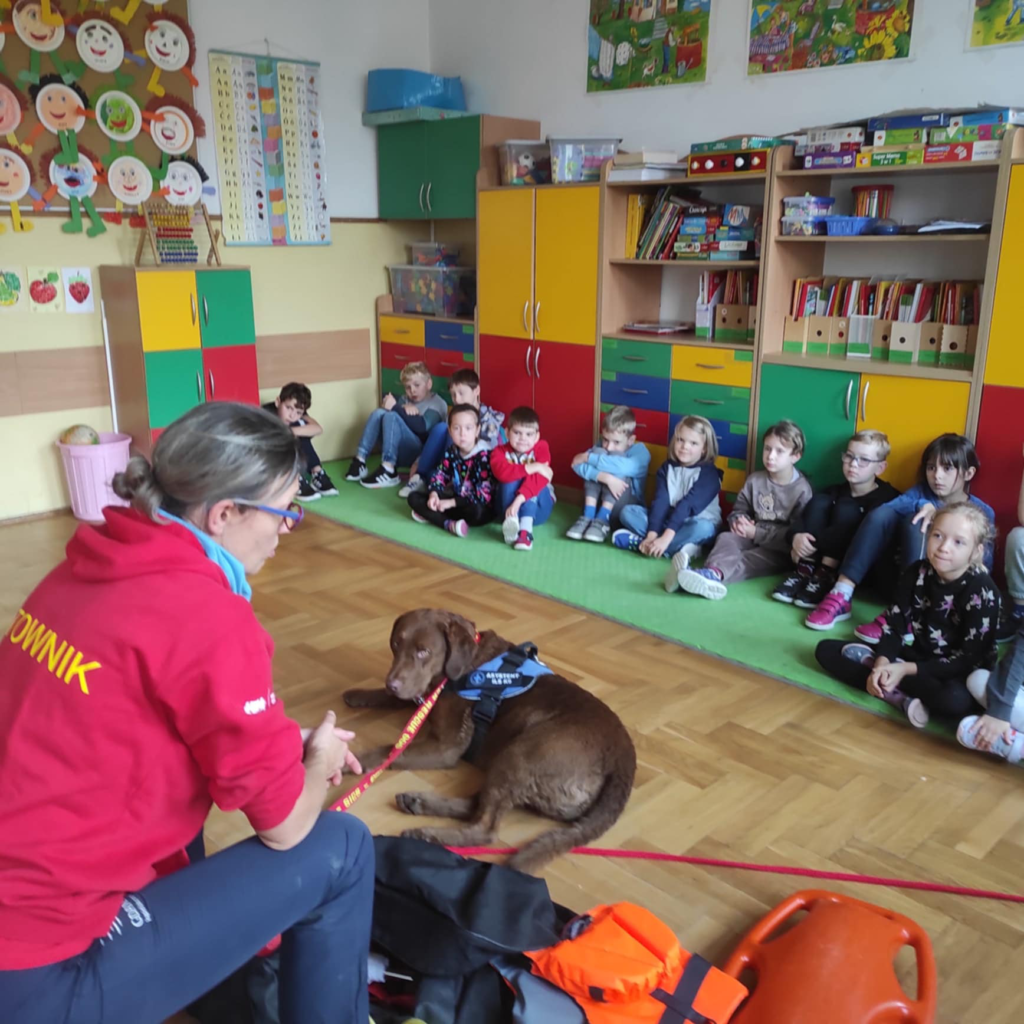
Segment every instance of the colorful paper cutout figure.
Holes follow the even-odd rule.
[[[132,155],[120,156],[110,165],[106,175],[106,185],[115,199],[116,213],[104,215],[106,220],[121,224],[125,207],[141,209],[141,204],[149,200],[153,193],[154,183],[151,171],[138,157]]]
[[[105,166],[109,166],[112,161],[121,155],[134,155],[134,146],[133,141],[141,132],[144,122],[142,113],[137,102],[126,92],[115,89],[109,89],[99,92],[93,104],[93,111],[87,115],[95,119],[100,129],[111,141],[108,156],[102,159]]]
[[[176,96],[166,95],[162,98],[154,96],[147,105],[143,116],[149,122],[143,127],[150,132],[153,141],[162,154],[161,165],[154,173],[155,180],[161,182],[165,179],[171,157],[183,156],[191,149],[196,138],[205,138],[207,125],[191,104]]]
[[[65,83],[74,82],[74,75],[67,68],[57,52],[62,44],[66,34],[63,19],[57,24],[45,23],[42,0],[17,0],[13,8],[13,27],[15,32],[30,50],[30,68],[18,73],[18,82],[39,84],[41,71],[41,54],[48,54],[55,70]],[[56,0],[52,0],[53,10],[60,14]]]
[[[59,10],[55,8],[51,0],[41,0],[42,22],[48,26],[62,26],[64,23],[63,18]]]
[[[0,73],[0,137],[5,138],[12,149],[18,149],[27,154],[31,153],[33,147],[29,144],[20,145],[15,134],[23,121],[23,116],[28,106],[27,100],[11,80],[4,75]]]
[[[20,153],[0,144],[0,201],[9,204],[14,231],[19,233],[32,230],[34,226],[32,222],[22,217],[19,203],[26,195],[30,195],[35,202],[41,200],[41,196],[32,186],[32,168]],[[0,223],[0,233],[7,229]]]
[[[14,34],[14,29],[13,24],[0,23],[0,54],[2,54],[6,42],[7,34]],[[0,74],[6,75],[7,73],[2,57],[0,57]],[[0,10],[2,10],[4,0],[0,0]]]
[[[154,69],[147,85],[147,91],[163,97],[165,90],[159,83],[162,72],[182,72],[195,88],[199,84],[192,71],[197,56],[195,36],[187,22],[173,14],[151,15],[144,39],[145,52],[154,65]]]
[[[62,231],[70,234],[81,233],[83,229],[81,212],[83,207],[91,222],[91,227],[85,231],[89,237],[96,237],[107,230],[92,200],[102,176],[102,165],[96,156],[84,147],[79,146],[77,162],[70,164],[62,163],[63,151],[58,147],[44,155],[40,163],[41,177],[50,181],[51,185],[36,204],[36,208],[48,206],[54,195],[59,195],[69,202],[71,219],[62,226]]]
[[[111,13],[113,17],[124,24],[128,24],[135,15],[144,0],[127,0],[126,4],[124,8],[112,8]],[[163,3],[158,0],[145,0],[146,3],[154,7],[157,12],[161,11],[163,7]]]
[[[77,133],[84,127],[89,106],[89,99],[79,85],[65,83],[58,75],[45,75],[38,84],[30,86],[29,93],[35,105],[38,121],[24,141],[31,146],[43,131],[48,131],[57,136],[60,145],[61,161],[68,164],[78,163]]]
[[[145,67],[145,60],[130,51],[129,42],[121,28],[107,14],[95,13],[88,15],[78,15],[67,24],[68,31],[74,36],[80,60],[69,67],[76,79],[81,79],[87,67],[103,74],[113,74],[116,87],[125,91],[135,80],[120,69],[126,61],[132,61],[141,67]]]
[[[185,156],[170,161],[160,194],[164,196],[169,204],[174,206],[193,207],[202,200],[204,195],[212,195],[215,191],[212,186],[207,185],[208,175],[199,163],[191,157]]]

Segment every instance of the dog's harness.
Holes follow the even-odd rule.
[[[538,650],[535,644],[528,642],[511,648],[497,657],[470,672],[467,676],[450,682],[451,692],[475,703],[472,713],[474,733],[464,757],[472,762],[480,750],[503,701],[520,695],[530,690],[539,676],[551,674],[551,669],[537,659]]]

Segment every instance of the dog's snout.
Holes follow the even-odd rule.
[[[388,678],[385,684],[385,688],[392,694],[397,696],[400,688],[400,682],[396,679],[392,678]]]

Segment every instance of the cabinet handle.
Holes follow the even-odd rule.
[[[627,394],[644,395],[650,394],[647,390],[641,389],[622,388],[622,391]]]
[[[530,369],[530,356],[532,352],[533,346],[528,346],[525,363],[528,376],[532,376]]]
[[[432,212],[432,208],[430,200],[431,193],[432,187],[432,181],[427,183],[426,202],[427,212]]]
[[[850,404],[853,382],[852,377],[848,383],[848,387],[846,392],[845,407],[845,417],[849,422],[850,418]]]
[[[866,381],[864,387],[861,399],[861,419],[866,421],[867,415],[867,406],[866,404],[870,385],[870,381]]]
[[[640,362],[646,362],[648,358],[634,355],[623,355],[622,357],[623,361]]]
[[[394,333],[399,334],[407,334],[411,333],[409,329],[395,329]]]
[[[723,370],[726,368],[724,365],[710,364],[696,363],[695,365],[699,368],[714,370]]]
[[[725,405],[724,400],[705,400],[707,399],[693,398],[694,403],[699,404],[715,406]]]
[[[529,301],[528,298],[523,307],[522,316],[524,331],[528,337],[530,334],[530,328],[527,319],[527,313],[529,306]]]
[[[197,392],[198,400],[201,404],[204,400],[203,388],[201,374],[198,370],[196,373],[197,385]]]
[[[441,361],[440,364],[443,367],[451,367],[458,368],[464,366],[464,362]]]
[[[539,362],[541,354],[541,350],[538,344],[535,356],[534,369],[534,374],[536,379],[540,379],[539,366]]]
[[[197,313],[195,296],[191,292],[190,294],[191,321],[193,326],[196,326],[197,317]]]
[[[534,325],[535,333],[539,333],[540,329],[539,318],[539,314],[541,306],[540,300],[535,303],[534,320]]]
[[[425,186],[425,183],[421,183],[419,194],[419,205],[421,212],[425,212],[423,198],[423,194]]]
[[[210,399],[213,400],[215,399],[215,380],[214,375],[212,369],[209,371],[210,379]]]
[[[203,299],[204,319],[206,325],[209,326],[209,314],[207,297],[204,295]]]

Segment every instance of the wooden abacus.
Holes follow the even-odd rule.
[[[190,264],[199,264],[199,248],[196,238],[196,229],[205,227],[210,245],[206,258],[207,265],[222,265],[217,245],[218,232],[213,230],[205,203],[201,203],[196,207],[175,206],[163,201],[150,201],[142,204],[142,210],[145,221],[145,232],[140,236],[135,262],[140,267],[147,242],[157,265]]]

